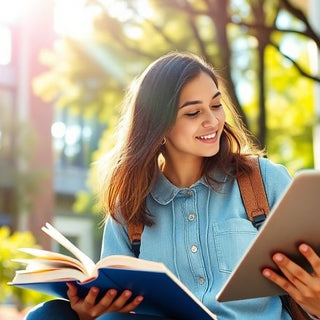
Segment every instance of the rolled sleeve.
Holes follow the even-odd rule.
[[[101,258],[111,255],[117,254],[118,255],[124,255],[133,256],[129,239],[126,227],[120,224],[110,217],[108,217],[104,229],[102,243],[101,254]]]

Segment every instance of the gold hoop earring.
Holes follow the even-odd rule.
[[[166,143],[166,137],[163,137],[163,139],[161,143],[161,145],[165,145]]]

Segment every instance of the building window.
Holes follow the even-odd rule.
[[[84,168],[89,166],[91,162],[91,155],[98,147],[98,142],[105,127],[95,119],[87,119],[80,115],[71,114],[68,110],[64,109],[56,111],[55,120],[51,128],[56,164],[63,167],[69,166],[82,167]]]

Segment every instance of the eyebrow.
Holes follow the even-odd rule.
[[[192,101],[188,101],[184,103],[184,104],[179,107],[179,109],[183,108],[190,105],[194,105],[202,103],[202,101],[200,100],[190,100]],[[217,91],[214,95],[211,100],[212,100],[222,94],[221,93],[220,91]]]

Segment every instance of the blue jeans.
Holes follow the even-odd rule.
[[[38,305],[31,309],[24,319],[25,320],[79,320],[78,315],[72,309],[68,300],[57,299],[55,300],[51,300]],[[108,313],[97,318],[97,320],[159,320],[170,320],[169,318],[155,317],[157,316],[138,315],[126,313]]]

